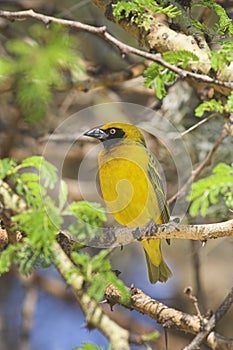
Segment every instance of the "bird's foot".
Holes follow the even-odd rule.
[[[178,231],[179,231],[179,227],[178,226],[180,225],[178,225],[180,222],[180,218],[178,217],[176,217],[174,218],[167,223],[166,224],[166,228],[169,228],[167,229],[171,228],[172,230],[175,229]]]
[[[158,225],[153,221],[155,220],[150,220],[148,224],[146,225],[145,236],[146,237],[150,239],[150,238],[154,238],[154,234],[158,231],[158,226],[160,225]]]

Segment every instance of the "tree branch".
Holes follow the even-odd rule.
[[[89,240],[87,236],[83,243],[85,244],[85,240],[89,246],[98,247],[111,248],[117,246],[122,246],[129,243],[136,242],[147,239],[151,239],[155,238],[160,239],[187,239],[205,241],[211,239],[216,239],[216,238],[233,236],[233,219],[228,221],[219,223],[196,225],[179,225],[173,222],[167,224],[155,225],[151,224],[136,228],[118,227],[108,227],[97,231],[94,238]]]
[[[106,87],[116,85],[134,78],[141,76],[146,68],[149,66],[148,62],[141,62],[133,65],[119,72],[115,72],[98,76],[98,78],[94,78],[85,80],[84,81],[71,83],[71,87],[78,91],[88,92],[90,90],[100,87]]]
[[[151,26],[149,30],[143,26],[140,26],[131,19],[133,18],[121,18],[119,21],[113,14],[114,10],[113,3],[114,5],[119,1],[99,0],[92,0],[93,3],[100,8],[109,20],[118,24],[127,32],[131,35],[136,38],[139,43],[141,43],[151,51],[156,51],[161,53],[169,51],[173,51],[186,50],[191,52],[199,58],[199,62],[190,64],[188,69],[201,72],[207,74],[211,67],[209,58],[210,50],[204,38],[202,38],[201,46],[194,36],[184,34],[173,30],[159,20],[156,23],[156,17],[152,14],[155,21],[155,24]],[[184,21],[184,15],[180,16]],[[186,22],[186,27],[188,27],[190,23],[187,26],[187,19]],[[149,12],[148,17],[151,15]]]
[[[120,293],[113,285],[109,285],[106,290],[105,295],[108,301],[111,305],[120,304],[127,308],[132,310],[136,310],[141,313],[145,314],[154,319],[164,327],[178,330],[183,331],[190,333],[199,334],[202,330],[203,326],[207,326],[209,324],[209,320],[205,318],[201,318],[196,315],[191,315],[175,309],[171,308],[147,295],[141,290],[134,287],[130,289],[131,295],[130,302],[127,304],[122,303],[120,297]],[[221,336],[215,332],[211,332],[207,340],[208,345],[213,349],[218,349],[225,350],[233,349],[233,339],[228,339]]]
[[[216,311],[209,320],[207,324],[205,325],[203,330],[199,332],[190,344],[183,349],[184,350],[194,350],[199,348],[199,346],[206,337],[215,327],[218,322],[226,313],[229,310],[233,303],[233,286],[231,290],[228,294],[225,299]],[[229,346],[228,349],[230,349]]]
[[[194,225],[185,225],[177,224],[174,222],[170,222],[166,224],[154,225],[151,224],[136,228],[118,227],[109,227],[100,229],[95,232],[95,237],[90,238],[86,236],[83,242],[80,242],[77,238],[73,237],[66,231],[60,231],[57,236],[57,240],[67,254],[69,255],[73,247],[77,242],[86,244],[90,246],[102,248],[112,248],[118,246],[122,246],[134,242],[156,238],[157,239],[186,239],[204,241],[224,237],[233,237],[233,219],[223,222],[210,224]],[[18,237],[7,237],[5,236],[7,231],[4,230],[3,240],[1,243],[1,234],[0,237],[0,246],[6,247],[7,238],[13,244],[21,241],[23,237],[19,233],[18,231],[10,234]]]
[[[200,174],[207,166],[211,165],[212,160],[216,152],[226,137],[230,135],[230,127],[226,124],[225,124],[222,129],[221,133],[217,139],[213,147],[207,155],[205,159],[198,165],[196,169],[193,170],[191,175],[190,177],[184,185],[179,191],[179,193],[177,193],[168,200],[169,205],[171,205],[177,198],[179,194],[179,197],[187,195],[188,190],[189,191],[190,187],[192,184]]]
[[[78,272],[76,268],[68,257],[64,252],[58,243],[54,243],[51,249],[54,256],[53,262],[57,269],[66,281],[70,286],[74,292],[76,296],[80,306],[85,315],[87,322],[92,326],[100,330],[109,340],[114,350],[129,350],[129,333],[108,317],[103,311],[96,301],[90,298],[83,287],[84,283],[84,279]]]
[[[233,349],[233,339],[227,339],[212,331],[213,327],[231,306],[233,302],[233,289],[215,313],[214,318],[209,320],[199,315],[191,315],[169,307],[145,294],[140,289],[132,287],[130,290],[131,297],[129,302],[125,303],[121,300],[121,296],[117,288],[112,285],[108,285],[105,294],[107,300],[111,305],[120,304],[126,307],[147,315],[163,325],[164,327],[171,328],[195,334],[201,333],[202,336],[201,341],[208,335],[206,340],[209,346],[213,349],[218,349],[225,350]],[[118,350],[129,349],[128,344],[130,340],[129,333],[120,327],[107,316],[96,302],[88,296],[84,287],[84,280],[77,268],[68,257],[75,241],[65,234],[60,232],[57,241],[51,248],[53,256],[53,262],[60,273],[71,287],[75,294],[89,324],[98,329],[109,339],[114,349]],[[186,231],[191,230],[190,235],[191,239],[206,239],[206,228],[210,237],[213,238],[217,236],[222,236],[224,232],[230,232],[233,236],[233,220],[222,223],[205,225],[180,225],[178,226],[171,224],[155,226],[150,226],[150,235],[158,238],[157,233],[161,234],[162,238],[170,238],[178,233],[179,238],[186,237]],[[139,229],[131,230],[123,228],[115,228],[115,235],[125,233],[127,238],[129,232],[134,240],[142,239],[142,237],[148,238],[148,225]],[[170,231],[172,233],[164,235],[164,231]],[[219,230],[220,235],[216,234]],[[108,233],[111,234],[113,229]],[[124,235],[119,238],[122,239]]]
[[[220,89],[223,94],[228,95],[233,89],[233,82],[217,80],[205,74],[200,74],[177,67],[163,60],[160,53],[154,54],[135,48],[129,45],[124,44],[109,33],[107,31],[105,26],[97,27],[89,25],[76,21],[61,19],[41,14],[31,10],[11,12],[2,10],[0,13],[0,17],[10,20],[20,20],[30,18],[32,18],[45,24],[55,23],[63,25],[65,27],[72,28],[73,30],[84,31],[91,33],[100,37],[114,46],[118,48],[123,55],[128,54],[134,54],[157,63],[174,72],[182,79],[191,79],[207,84],[216,88]],[[147,41],[152,48],[156,46],[156,35],[162,38],[161,43],[156,49],[161,52],[178,50],[183,49],[193,52],[200,58],[197,51],[191,49],[195,42],[195,40],[185,35],[174,32],[169,28],[161,24],[159,24],[154,26],[154,30],[151,30],[150,34],[147,38]],[[180,45],[174,45],[177,34],[183,37],[180,38]],[[171,43],[165,47],[160,47],[164,41]],[[206,62],[207,56],[197,64],[199,69],[201,62]],[[187,39],[190,47],[185,48],[184,44]],[[170,41],[162,39],[168,35]],[[203,69],[204,73],[210,69]]]

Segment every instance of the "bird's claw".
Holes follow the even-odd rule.
[[[167,228],[169,228],[174,229],[178,231],[180,230],[178,226],[178,225],[180,222],[180,218],[176,217],[177,218],[174,218],[166,224]]]
[[[150,222],[146,225],[145,236],[146,237],[149,239],[154,238],[154,234],[158,231],[158,225],[153,221],[155,220],[150,220]]]

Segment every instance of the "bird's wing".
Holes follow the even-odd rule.
[[[163,183],[160,175],[158,171],[158,165],[157,165],[155,160],[152,155],[148,152],[149,161],[148,162],[148,176],[155,192],[158,204],[161,214],[161,218],[163,222],[168,222],[169,220],[170,215],[165,196],[164,184]]]

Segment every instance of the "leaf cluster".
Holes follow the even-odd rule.
[[[57,196],[58,202],[51,197],[47,192],[54,189],[57,184],[57,172],[56,168],[42,157],[35,156],[24,159],[19,165],[15,160],[7,158],[0,160],[0,179],[2,188],[5,187],[8,192],[8,196],[5,191],[0,191],[0,197],[3,206],[11,209],[12,213],[11,219],[14,224],[13,228],[26,233],[26,237],[22,246],[19,244],[14,247],[9,247],[2,253],[0,261],[0,269],[1,273],[8,270],[10,261],[12,257],[11,253],[13,248],[14,253],[13,263],[19,262],[22,271],[27,273],[32,269],[21,267],[28,265],[30,260],[32,263],[38,261],[38,257],[45,257],[41,260],[48,261],[51,257],[50,248],[64,220],[67,204],[67,185],[61,180]],[[89,219],[89,223],[95,227],[100,226],[104,216],[99,207],[99,212],[95,210],[95,206],[91,207],[86,201],[70,204],[70,208],[78,208],[83,218]],[[22,248],[24,259],[17,259],[16,250],[20,254]],[[9,196],[11,202],[15,201],[9,207]]]
[[[106,220],[106,216],[105,212],[99,203],[92,203],[85,201],[80,201],[78,202],[74,202],[69,205],[63,213],[65,215],[74,215],[76,219],[74,222],[69,225],[68,229],[70,233],[72,233],[75,238],[80,242],[86,242],[94,239],[96,235],[100,235],[102,230],[98,230]]]
[[[192,202],[189,211],[192,216],[196,216],[199,212],[202,217],[205,217],[207,213],[210,205],[216,205],[221,197],[224,200],[225,204],[228,208],[233,208],[233,192],[232,188],[233,180],[233,166],[228,165],[224,163],[220,163],[213,169],[213,173],[208,177],[201,179],[193,184],[191,192],[187,199]]]
[[[228,40],[224,42],[223,42],[220,49],[216,50],[212,50],[211,55],[211,65],[215,72],[216,71],[221,70],[229,66],[233,60],[232,54],[233,48],[233,42]]]
[[[145,86],[151,88],[155,85],[155,89],[156,95],[160,100],[167,94],[166,87],[167,84],[172,84],[176,81],[177,75],[169,69],[157,63],[152,63],[149,68],[147,68],[144,72],[145,83],[144,81]],[[190,63],[198,61],[197,56],[190,52],[185,50],[181,50],[176,52],[167,52],[162,54],[163,60],[171,64],[185,69]]]
[[[110,261],[106,258],[109,253],[107,250],[103,250],[98,254],[91,258],[87,253],[79,253],[73,252],[71,256],[74,263],[78,266],[79,270],[88,286],[87,293],[90,297],[94,299],[98,302],[102,299],[103,295],[108,284],[112,284],[120,291],[121,297],[122,302],[127,303],[129,299],[129,291],[128,289],[112,270]],[[72,274],[72,271],[69,272]]]
[[[12,201],[15,200],[14,211],[18,214],[12,213],[12,222],[15,223],[13,229],[18,230],[22,232],[26,232],[27,236],[24,240],[24,244],[18,244],[14,246],[9,245],[7,249],[1,254],[0,263],[0,273],[6,272],[9,268],[12,262],[19,265],[20,271],[25,274],[30,273],[37,263],[40,260],[47,264],[50,257],[50,247],[54,239],[57,228],[61,221],[59,214],[55,205],[51,198],[47,195],[46,190],[53,188],[57,177],[55,168],[41,157],[34,156],[24,160],[18,165],[15,160],[9,159],[4,159],[0,160],[0,169],[1,167],[0,178],[3,184],[8,184]],[[3,206],[8,205],[5,201],[4,194],[2,194],[1,199]],[[45,209],[45,201],[47,210]],[[20,208],[24,208],[22,212]]]
[[[195,110],[195,115],[198,117],[202,117],[206,111],[207,112],[222,113],[224,112],[231,113],[233,112],[233,92],[231,92],[231,94],[227,97],[227,101],[224,103],[224,102],[220,100],[212,99],[211,100],[202,102]]]
[[[85,342],[81,347],[77,347],[72,350],[102,350],[102,348],[98,347],[92,343],[88,342]]]
[[[9,270],[12,263],[17,265],[21,273],[26,275],[32,272],[37,265],[44,266],[48,266],[53,260],[53,256],[51,247],[56,238],[56,235],[64,221],[65,217],[72,215],[75,217],[75,221],[69,226],[76,239],[79,238],[85,241],[96,235],[96,229],[100,227],[106,219],[106,216],[99,204],[83,201],[67,204],[68,189],[66,184],[62,181],[58,184],[57,172],[56,168],[42,157],[36,156],[24,159],[19,165],[14,159],[4,159],[0,160],[0,181],[8,186],[7,188],[11,193],[11,200],[15,199],[16,203],[12,207],[12,219],[13,225],[12,229],[18,230],[23,233],[25,237],[22,242],[14,245],[10,244],[0,255],[0,275]],[[124,301],[128,300],[128,292],[125,286],[111,269],[110,261],[107,259],[108,251],[103,250],[98,254],[91,258],[87,253],[79,252],[73,252],[72,257],[87,284],[88,288],[87,293],[93,298],[99,301],[102,297],[107,284],[112,283],[118,288],[122,295]],[[47,193],[56,187],[57,192],[57,200],[52,199],[52,197]],[[4,192],[0,192],[0,198],[4,207],[9,197],[4,198]]]
[[[171,5],[162,6],[157,2],[153,0],[133,0],[128,2],[124,1],[120,1],[112,5],[114,10],[113,15],[119,20],[123,18],[128,19],[131,23],[135,23],[139,27],[144,27],[148,31],[152,25],[155,24],[155,19],[153,15],[158,13],[167,15],[168,17],[173,18],[182,13],[176,6],[169,4]]]
[[[202,6],[206,7],[215,12],[217,16],[220,19],[215,23],[211,33],[210,29],[203,24],[198,21],[193,21],[192,24],[200,29],[202,29],[213,36],[218,35],[227,35],[231,36],[233,34],[233,30],[232,21],[227,14],[224,8],[220,5],[216,3],[216,0],[198,0],[192,5],[196,7],[198,6]]]
[[[34,122],[40,120],[45,114],[48,105],[52,97],[52,89],[56,88],[58,89],[64,87],[64,72],[73,71],[80,71],[81,67],[76,48],[77,44],[73,36],[61,27],[53,25],[48,29],[39,24],[30,27],[29,32],[30,36],[27,40],[17,39],[8,40],[6,44],[6,50],[9,55],[0,57],[0,82],[12,77],[15,81],[16,95],[16,100],[27,119]]]

